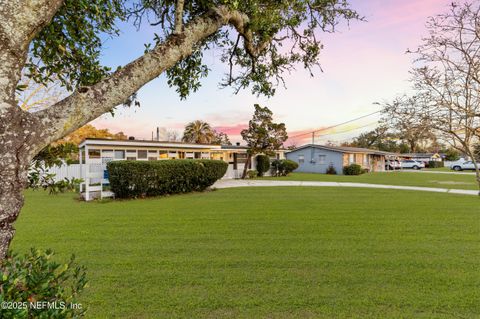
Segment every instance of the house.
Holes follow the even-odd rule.
[[[217,145],[148,140],[119,140],[99,138],[87,138],[79,144],[81,178],[85,181],[81,184],[80,191],[83,197],[87,200],[98,197],[110,197],[114,194],[108,190],[108,173],[106,169],[106,164],[111,161],[116,160],[138,160],[142,161],[163,160],[188,159],[207,159],[222,160],[229,163],[227,171],[223,178],[238,178],[243,171],[247,157],[247,147],[238,145]],[[284,158],[284,151],[277,151],[277,158]],[[256,161],[253,160],[248,169],[255,169]]]
[[[399,157],[403,159],[412,160],[428,163],[430,161],[442,161],[443,159],[441,155],[437,153],[402,153],[404,154],[399,154]]]
[[[299,166],[296,172],[325,173],[331,165],[338,174],[343,174],[343,167],[353,163],[359,164],[365,169],[371,172],[385,171],[385,166],[386,160],[395,158],[397,154],[386,152],[362,148],[328,146],[313,144],[308,144],[295,149],[286,154],[286,158],[297,162]]]

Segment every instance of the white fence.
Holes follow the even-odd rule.
[[[75,164],[67,165],[65,164],[61,166],[55,166],[48,169],[48,172],[51,173],[55,174],[54,180],[57,181],[64,180],[62,179],[69,178],[67,179],[75,178],[80,179],[83,175],[81,170],[82,168],[80,164]]]

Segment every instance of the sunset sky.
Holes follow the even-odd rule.
[[[342,24],[336,34],[320,34],[325,47],[321,55],[321,63],[324,73],[318,71],[312,79],[306,71],[300,69],[286,77],[287,89],[279,88],[273,98],[256,97],[246,90],[234,96],[232,89],[219,89],[218,84],[227,67],[217,60],[214,52],[205,53],[205,61],[211,69],[209,77],[203,81],[203,87],[182,102],[173,89],[169,88],[164,77],[160,77],[148,84],[139,91],[140,108],[118,108],[115,117],[106,114],[92,123],[99,128],[108,128],[113,132],[122,131],[137,138],[151,139],[151,133],[157,126],[181,132],[187,122],[198,119],[209,122],[215,128],[228,134],[233,142],[240,141],[239,131],[246,127],[253,112],[253,104],[258,103],[269,108],[274,112],[275,120],[286,124],[290,136],[333,125],[379,110],[379,105],[373,103],[392,99],[396,95],[408,92],[410,88],[408,81],[412,57],[404,52],[409,48],[414,49],[426,33],[424,25],[428,17],[446,11],[450,0],[351,0],[352,7],[366,18],[367,22],[353,22],[349,27]],[[144,44],[152,41],[155,27],[146,27],[137,31],[131,25],[121,25],[122,33],[120,37],[106,41],[101,62],[114,68],[127,63],[143,53]],[[336,141],[341,142],[375,127],[378,116],[374,115],[323,133],[317,137],[316,142]],[[299,145],[309,141],[309,136],[291,138],[290,142]]]

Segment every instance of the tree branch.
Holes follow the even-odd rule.
[[[178,0],[176,1],[175,12],[174,32],[174,34],[179,34],[182,32],[183,24],[183,16],[184,0]]]
[[[223,5],[197,18],[187,24],[181,33],[171,35],[162,43],[157,44],[155,48],[118,70],[108,77],[94,85],[80,88],[68,97],[45,110],[34,113],[43,124],[43,129],[39,134],[37,149],[41,149],[50,143],[66,135],[124,102],[130,96],[143,86],[180,61],[191,54],[198,43],[218,31],[221,27],[230,23],[247,34],[251,34],[245,26],[245,21],[248,21],[248,17],[240,12],[230,10]],[[255,48],[252,43],[251,51],[260,52],[260,48]]]

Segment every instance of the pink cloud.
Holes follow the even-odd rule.
[[[214,129],[220,132],[222,132],[228,135],[235,135],[239,136],[241,131],[244,129],[248,128],[248,124],[245,124],[241,123],[243,124],[226,125],[214,126]]]

